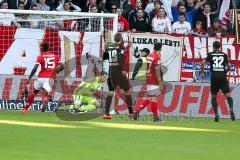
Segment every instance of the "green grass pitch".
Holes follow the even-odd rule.
[[[22,115],[18,112],[14,111],[0,111],[0,159],[3,160],[187,160],[238,160],[240,156],[240,121],[233,122],[228,119],[221,119],[220,123],[214,123],[213,119],[205,118],[199,118],[190,120],[178,121],[169,120],[164,123],[143,122],[143,121],[136,122],[117,119],[113,120],[104,120],[100,117],[87,121],[63,121],[57,118],[55,113],[50,113],[31,112],[27,115]]]

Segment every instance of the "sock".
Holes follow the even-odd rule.
[[[232,109],[233,111],[233,101],[232,97],[227,97],[227,101],[229,105],[231,111]]]
[[[110,110],[111,103],[112,101],[112,97],[114,96],[108,95],[106,99],[105,113],[105,114],[109,114]]]
[[[136,111],[140,111],[144,109],[150,102],[150,100],[148,99],[144,100],[139,106],[140,107],[137,107]]]
[[[130,114],[134,113],[133,112],[132,103],[132,99],[131,95],[126,95],[126,102],[128,107],[129,113]]]
[[[25,109],[28,109],[34,100],[35,94],[33,93],[31,93],[28,98],[26,104]]]
[[[157,102],[155,102],[151,101],[151,108],[153,115],[154,118],[158,118],[158,111]]]
[[[216,116],[217,114],[218,116],[218,112],[217,105],[218,107],[217,100],[216,98],[212,98],[212,106]]]

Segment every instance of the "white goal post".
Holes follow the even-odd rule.
[[[30,10],[20,10],[6,9],[2,9],[1,8],[0,13],[7,14],[14,14],[23,15],[41,15],[58,16],[64,16],[64,19],[73,19],[73,17],[76,18],[84,18],[88,19],[95,18],[101,18],[100,27],[100,31],[104,31],[104,18],[114,19],[112,21],[112,26],[111,30],[114,35],[117,31],[118,25],[118,16],[117,14],[105,13],[98,13],[80,12],[70,12],[52,11],[48,11]],[[48,21],[48,19],[43,19],[46,21]],[[31,19],[26,20],[29,21],[31,21]]]

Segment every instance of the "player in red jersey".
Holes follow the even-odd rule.
[[[150,53],[147,57],[147,76],[146,80],[147,88],[147,99],[142,102],[137,108],[135,113],[134,114],[134,119],[137,120],[140,111],[142,110],[150,103],[151,108],[153,115],[153,121],[156,122],[160,122],[164,121],[158,116],[158,106],[157,108],[158,97],[160,93],[160,89],[162,78],[161,80],[160,66],[160,62],[161,58],[160,57],[160,53],[162,46],[162,44],[157,42],[158,43],[154,43],[154,52]]]
[[[43,51],[40,56],[37,57],[36,63],[34,67],[31,72],[27,82],[27,84],[29,84],[32,77],[33,77],[37,70],[40,64],[41,68],[41,70],[38,75],[38,77],[34,82],[34,90],[29,96],[25,107],[22,113],[22,114],[26,114],[27,113],[30,106],[34,100],[35,95],[42,89],[43,91],[44,96],[43,97],[43,103],[41,111],[44,112],[46,108],[46,105],[48,101],[49,94],[52,88],[51,88],[54,81],[55,78],[56,80],[56,74],[63,70],[64,68],[64,66],[59,59],[59,57],[55,55],[51,52],[49,50],[49,44],[47,43],[43,43],[42,48],[43,46]]]

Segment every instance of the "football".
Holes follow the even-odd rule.
[[[103,93],[103,92],[102,88],[96,88],[94,91],[94,96],[97,97],[101,97]]]

